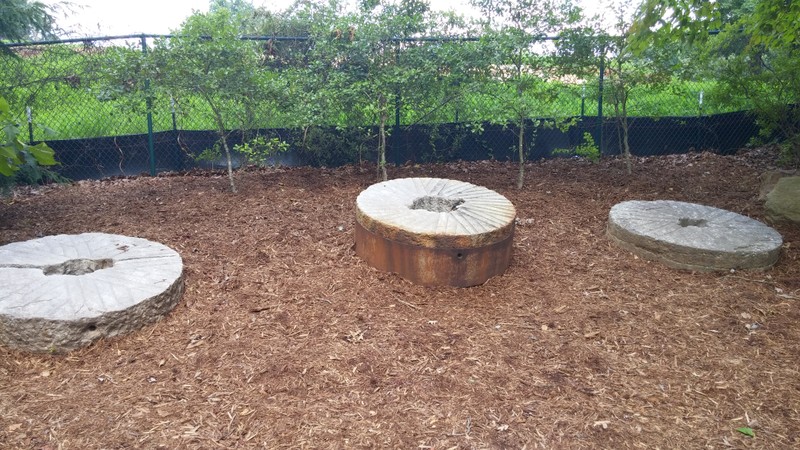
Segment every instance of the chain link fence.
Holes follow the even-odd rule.
[[[142,95],[149,81],[119,72],[121,58],[132,52],[145,52],[159,36],[134,35],[10,45],[17,58],[0,56],[0,94],[8,100],[19,123],[28,123],[27,139],[32,143],[45,141],[56,151],[57,173],[72,180],[215,167],[222,162],[200,157],[218,142],[211,110],[196,99],[175,99],[162,94]],[[544,75],[555,95],[546,101],[534,102],[525,127],[528,160],[575,154],[582,145],[594,146],[603,155],[620,155],[625,127],[633,156],[659,155],[704,150],[731,153],[746,145],[760,131],[752,115],[746,112],[747,105],[716,104],[704,95],[712,86],[708,83],[676,81],[660,86],[637,86],[628,90],[627,114],[619,118],[608,83],[598,69],[596,78],[581,80]],[[407,104],[403,91],[396,93],[388,143],[387,161],[394,164],[488,159],[515,160],[518,124],[496,122],[492,116],[497,107],[491,94],[477,91],[451,99],[445,87],[422,104]],[[258,134],[285,142],[289,150],[270,159],[272,164],[333,166],[375,160],[377,144],[375,124],[363,123],[348,127],[323,125],[299,128],[290,113],[261,113]],[[279,45],[296,45],[297,38],[252,37],[253,43],[274,54]],[[242,143],[242,132],[231,133],[231,144]],[[439,42],[419,41],[415,45],[443,45]],[[504,89],[499,81],[492,89]],[[246,161],[238,154],[236,164]]]

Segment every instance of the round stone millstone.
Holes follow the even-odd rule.
[[[765,269],[770,267],[778,260],[783,239],[778,232],[758,221],[730,211],[703,205],[676,201],[660,200],[656,201],[626,201],[612,207],[609,214],[607,233],[611,239],[622,247],[640,256],[661,262],[673,268],[704,271],[739,269]]]
[[[513,251],[512,247],[516,212],[512,203],[503,196],[487,188],[455,180],[435,178],[404,178],[374,184],[361,192],[356,201],[356,253],[370,265],[380,270],[395,273],[417,284],[465,287],[481,284],[493,276],[504,273],[510,263]]]
[[[0,246],[0,343],[15,349],[38,352],[63,352],[86,346],[98,339],[128,333],[160,319],[175,307],[184,292],[182,259],[177,252],[161,244],[139,238],[99,233],[87,233],[76,235],[57,235]]]

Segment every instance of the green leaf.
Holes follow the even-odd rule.
[[[43,142],[33,146],[29,146],[27,149],[30,153],[36,160],[38,164],[48,166],[57,164],[54,158],[54,151],[45,143]]]
[[[755,433],[753,429],[748,427],[741,427],[736,429],[738,432],[743,434],[749,437],[753,438],[755,437]]]
[[[7,176],[13,176],[19,166],[22,162],[19,157],[18,153],[13,147],[7,146],[0,146],[0,174]]]
[[[22,162],[21,157],[20,159],[19,153],[14,146],[8,145],[0,146],[0,159],[3,159],[15,164],[21,164]]]
[[[20,133],[19,127],[15,124],[11,123],[6,123],[2,124],[2,130],[6,136],[7,144],[11,144],[11,145],[15,144],[18,140],[17,138]]]
[[[0,117],[4,117],[10,115],[10,106],[6,99],[0,96]]]
[[[7,176],[5,177],[10,177],[14,175],[16,166],[11,166],[5,158],[0,158],[0,175]]]

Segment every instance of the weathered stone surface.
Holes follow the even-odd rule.
[[[508,267],[513,251],[514,222],[516,215],[515,207],[503,196],[486,188],[461,181],[435,178],[405,178],[375,184],[363,191],[356,200],[356,253],[370,265],[384,271],[394,272],[415,283],[426,285],[445,285],[465,287],[483,283],[490,277],[503,273]]]
[[[770,170],[762,173],[759,175],[760,182],[758,199],[764,202],[767,198],[767,195],[773,190],[778,181],[782,178],[789,176],[793,176],[797,174],[795,171],[779,170]]]
[[[366,229],[405,243],[434,248],[450,247],[467,248],[480,247],[508,236],[512,233],[516,211],[512,203],[503,196],[489,189],[462,181],[434,178],[406,178],[387,181],[370,186],[357,197],[357,220]]]
[[[39,352],[62,352],[86,346],[98,339],[131,332],[166,315],[180,300],[184,288],[182,259],[177,252],[161,244],[139,238],[99,233],[87,233],[78,235],[58,235],[0,246],[0,343],[16,349]]]
[[[784,221],[792,222],[796,224],[800,224],[800,176],[793,176],[791,177],[784,177],[779,179],[772,190],[767,195],[765,206],[768,219],[775,222]]]
[[[705,271],[739,269],[764,269],[773,265],[779,257],[783,238],[773,229],[755,220],[739,214],[717,208],[690,203],[663,200],[659,201],[628,201],[617,204],[610,210],[607,232],[612,241],[640,256],[658,261],[675,268]]]

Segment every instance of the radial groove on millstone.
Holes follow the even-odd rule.
[[[464,182],[453,180],[430,178],[408,178],[393,180],[372,185],[357,197],[357,219],[367,229],[374,232],[383,229],[397,235],[399,239],[410,244],[426,246],[439,246],[430,237],[443,236],[451,240],[456,237],[465,247],[481,246],[487,236],[504,237],[513,232],[513,221],[516,215],[513,205],[504,197],[491,190]],[[465,200],[456,209],[447,214],[447,219],[440,224],[441,213],[422,210],[412,210],[410,207],[416,199],[426,196],[456,198]]]
[[[371,265],[382,270],[391,271],[420,284],[432,285],[443,284],[461,286],[480,284],[490,277],[504,272],[510,261],[516,212],[512,204],[504,196],[483,187],[460,181],[435,178],[408,178],[393,180],[372,185],[361,193],[356,200],[356,252]]]
[[[86,233],[78,235],[60,235],[9,244],[0,247],[0,343],[16,349],[41,352],[68,351],[88,345],[97,339],[133,331],[166,315],[179,302],[184,289],[182,259],[177,252],[161,244],[139,238],[99,233]]]
[[[783,238],[773,229],[754,219],[722,209],[691,203],[664,200],[654,201],[626,201],[613,206],[610,211],[607,232],[611,239],[624,248],[643,257],[660,261],[667,265],[675,268],[707,271],[737,269],[765,269],[773,265],[779,257]]]

